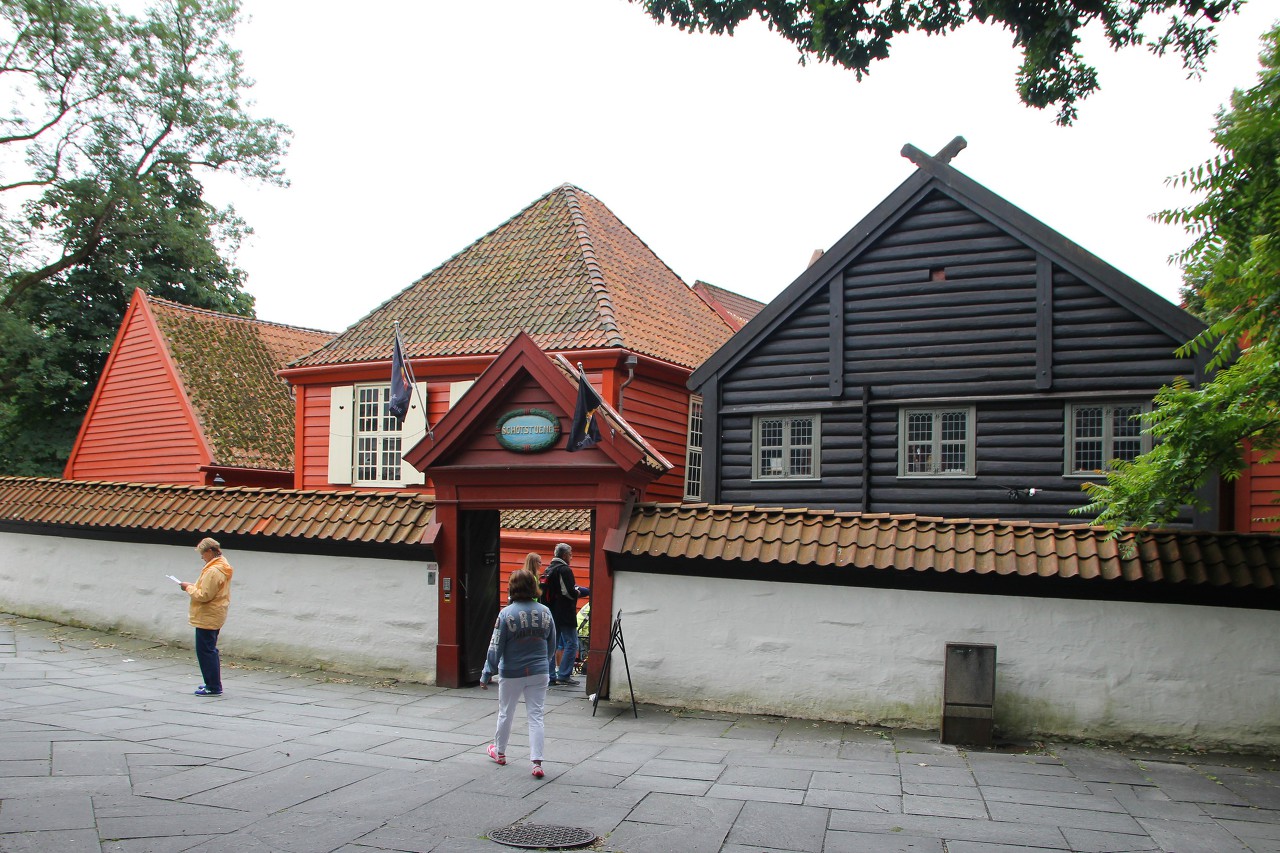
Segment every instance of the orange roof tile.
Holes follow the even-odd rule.
[[[1093,582],[1245,590],[1274,597],[1280,572],[1280,535],[1180,530],[1129,530],[1112,539],[1105,529],[1085,525],[932,518],[914,516],[712,505],[640,504],[634,509],[620,552],[629,556],[740,561],[847,571],[901,571],[1071,579]],[[420,492],[316,491],[91,482],[0,476],[0,522],[89,529],[113,528],[344,542],[421,543],[430,525],[434,503]],[[512,511],[502,514],[505,529],[584,530],[590,525],[586,513],[571,511]]]
[[[0,477],[0,521],[59,526],[197,532],[213,535],[238,535],[293,539],[321,539],[329,541],[419,543],[429,524],[435,502],[419,491],[318,491],[241,487],[217,487],[74,481],[46,478]],[[500,514],[504,529],[579,532],[590,531],[590,512],[581,510],[511,510]]]
[[[698,279],[693,286],[694,292],[705,301],[736,330],[741,328],[765,307],[765,303],[711,284]]]
[[[295,366],[346,364],[389,359],[396,321],[409,357],[498,354],[518,331],[526,331],[544,351],[565,351],[599,348],[624,348],[676,364],[695,368],[731,336],[733,330],[597,198],[576,187],[566,184],[545,195],[357,322],[321,349],[295,362]]]
[[[930,518],[915,516],[695,504],[640,504],[634,510],[620,553],[637,556],[737,560],[832,569],[899,570],[1069,578],[1275,590],[1280,573],[1280,535],[1180,530],[1127,530],[1115,539],[1105,529],[1091,526],[1011,521]]]
[[[241,487],[218,487],[69,481],[44,478],[0,477],[0,521],[83,528],[123,528],[141,530],[189,532],[217,536],[237,535],[289,539],[321,539],[333,541],[419,543],[427,530],[435,504],[429,496],[417,492],[311,491]]]
[[[332,338],[333,333],[278,324],[196,308],[149,296],[146,298],[213,455],[214,465],[279,470],[293,469],[294,433],[294,406],[287,383],[275,374],[285,364],[319,347]]]

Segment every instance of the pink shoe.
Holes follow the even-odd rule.
[[[535,778],[540,779],[544,777],[544,771],[541,765],[535,763],[532,767],[532,776]]]
[[[494,744],[490,744],[487,748],[487,752],[490,758],[499,765],[505,765],[507,762],[504,754],[498,753]]]

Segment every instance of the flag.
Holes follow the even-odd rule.
[[[399,334],[397,329],[393,349],[390,399],[388,403],[388,411],[402,423],[407,415],[415,382],[411,367],[404,356]]]
[[[585,376],[579,375],[579,390],[570,433],[566,448],[570,452],[591,448],[601,440],[598,418],[603,404]]]

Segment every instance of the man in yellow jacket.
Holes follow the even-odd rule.
[[[196,551],[205,564],[196,583],[181,582],[180,587],[190,596],[189,622],[195,629],[195,652],[205,682],[194,691],[197,696],[216,696],[222,693],[219,653],[217,647],[219,631],[225,622],[230,602],[230,589],[233,570],[223,555],[218,542],[210,538],[204,538],[196,545]]]

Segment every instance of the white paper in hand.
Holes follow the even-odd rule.
[[[176,577],[172,575],[166,575],[166,577],[176,583],[181,584],[181,581]]]

